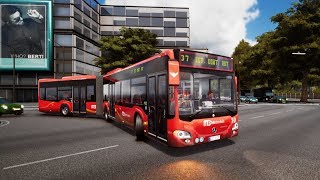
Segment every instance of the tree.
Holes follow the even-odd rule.
[[[246,66],[245,65],[248,60],[251,51],[251,47],[249,43],[243,40],[241,40],[235,49],[232,55],[232,57],[234,61],[235,67],[235,73],[236,75],[239,79],[239,84],[238,91],[240,92],[241,89],[250,89],[251,83],[252,82]]]
[[[149,31],[148,30],[127,28],[124,27],[120,29],[120,36],[104,37],[99,41],[100,49],[102,53],[101,57],[95,59],[95,63],[102,68],[102,73],[105,73],[113,69],[120,67],[125,67],[150,57],[156,53],[161,52],[156,48],[157,42],[157,36]]]
[[[300,101],[305,103],[307,100],[308,90],[308,86],[312,80],[320,78],[318,73],[320,66],[320,0],[300,0],[299,3],[295,3],[286,13],[280,13],[272,17],[272,21],[279,24],[278,25],[274,33],[273,40],[271,41],[271,45],[274,51],[273,57],[275,62],[278,67],[284,67],[280,70],[292,75],[293,78],[302,82],[302,95]],[[295,52],[304,52],[307,54],[303,56],[296,56],[291,54]]]

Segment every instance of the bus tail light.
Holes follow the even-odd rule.
[[[186,131],[176,130],[172,133],[178,138],[181,139],[191,139],[191,137],[190,133]]]

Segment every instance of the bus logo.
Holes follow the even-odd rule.
[[[212,129],[213,134],[214,133],[218,132],[217,131],[217,130],[214,126]]]
[[[204,120],[203,122],[203,126],[207,127],[205,126],[211,126],[211,125],[224,123],[224,120],[215,120],[217,121],[209,120]]]

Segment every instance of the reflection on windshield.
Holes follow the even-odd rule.
[[[205,109],[215,109],[222,106],[227,107],[232,111],[236,111],[234,93],[233,79],[231,74],[227,76],[219,76],[211,74],[192,73],[186,72],[181,72],[180,83],[178,90],[179,96],[178,95],[179,105],[179,115],[191,115],[196,113]]]

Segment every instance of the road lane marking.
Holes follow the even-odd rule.
[[[6,120],[1,120],[0,123],[0,127],[3,127],[9,124],[10,122]]]
[[[289,109],[291,110],[287,110],[286,112],[290,112],[294,110],[295,109]]]
[[[274,112],[276,113],[272,113],[269,115],[274,115],[282,113],[280,112]]]
[[[35,164],[45,162],[54,160],[68,157],[72,156],[76,156],[77,155],[89,153],[103,150],[117,147],[118,146],[120,145],[112,145],[114,146],[110,146],[97,149],[90,150],[77,153],[66,155],[56,157],[42,160],[30,162],[12,166],[4,167],[3,170],[6,170],[19,167]]]
[[[252,119],[261,118],[265,116],[257,116],[255,117],[249,118]]]

